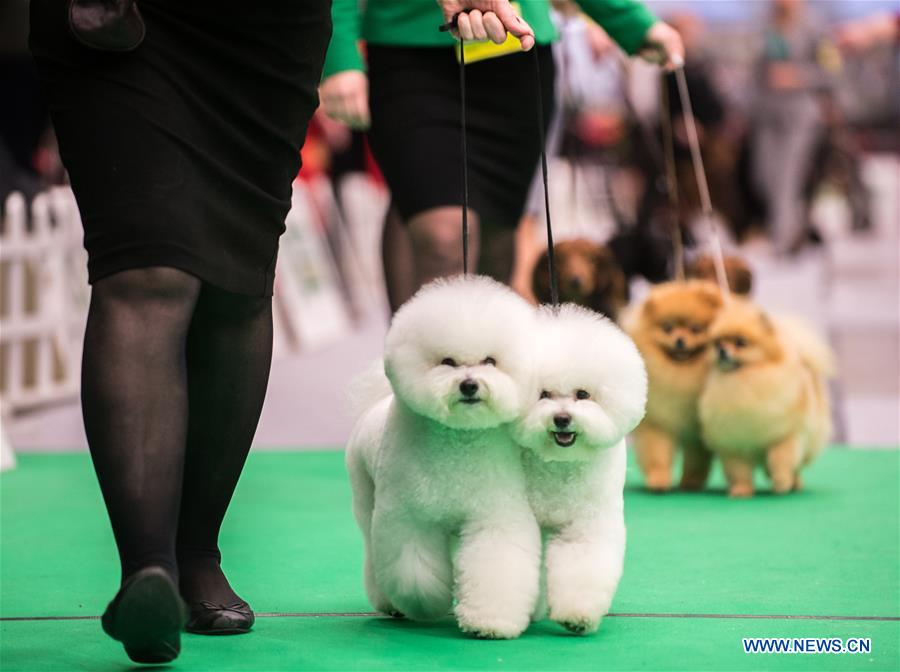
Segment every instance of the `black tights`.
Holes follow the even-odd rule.
[[[85,340],[82,376],[82,406],[91,454],[110,517],[121,559],[123,580],[142,567],[161,565],[178,581],[183,595],[190,602],[234,603],[238,599],[220,570],[219,530],[255,433],[267,386],[272,346],[271,298],[236,295],[202,283],[198,278],[175,269],[158,267],[121,272],[98,281],[93,288]]]

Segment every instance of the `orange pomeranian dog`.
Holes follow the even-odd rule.
[[[689,280],[685,282],[671,282],[655,286],[646,298],[626,320],[627,329],[644,357],[649,381],[646,416],[634,433],[634,449],[648,489],[662,491],[670,489],[672,482],[672,467],[676,449],[683,450],[683,468],[680,487],[691,490],[701,489],[706,483],[712,457],[701,440],[697,404],[710,367],[708,330],[722,305],[722,296],[716,284],[701,280]]]
[[[833,356],[827,345],[801,324],[783,319],[771,320],[751,302],[736,298],[723,308],[709,331],[714,346],[713,365],[699,403],[703,441],[721,458],[731,497],[747,497],[753,495],[753,469],[762,464],[768,473],[774,493],[784,493],[800,487],[799,470],[818,454],[831,436],[830,407],[826,378],[833,374]]]

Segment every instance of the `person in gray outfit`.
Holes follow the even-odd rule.
[[[803,0],[773,0],[770,21],[764,35],[764,42],[757,66],[758,97],[754,112],[753,175],[755,186],[767,204],[769,232],[777,254],[789,254],[801,248],[806,232],[804,194],[804,186],[810,170],[816,144],[825,128],[819,95],[829,87],[829,75],[819,65],[818,58],[825,33],[806,14]]]

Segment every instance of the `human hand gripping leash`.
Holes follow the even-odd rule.
[[[545,147],[544,114],[541,83],[539,55],[537,49],[533,49],[535,68],[536,96],[542,177],[545,207],[551,304],[558,307],[559,302],[550,210],[548,168]],[[461,110],[460,114],[462,163],[462,211],[463,269],[464,274],[468,275],[468,169],[466,117],[465,41],[460,38],[460,90]],[[441,32],[456,30],[459,14],[451,21],[439,27]]]

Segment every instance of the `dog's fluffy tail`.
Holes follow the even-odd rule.
[[[390,383],[385,373],[383,360],[379,358],[370,364],[365,371],[352,380],[347,396],[348,409],[352,418],[355,422],[370,409],[393,393]]]
[[[824,378],[832,378],[836,373],[836,365],[835,356],[832,350],[822,337],[807,323],[795,317],[781,315],[776,318],[777,326],[796,347],[801,359],[805,365],[816,374]]]
[[[830,395],[826,380],[836,374],[835,355],[826,342],[805,322],[793,317],[777,316],[776,321],[778,329],[796,348],[801,361],[810,373],[810,408],[805,438],[802,444],[801,464],[808,464],[822,451],[832,435],[833,427]]]

